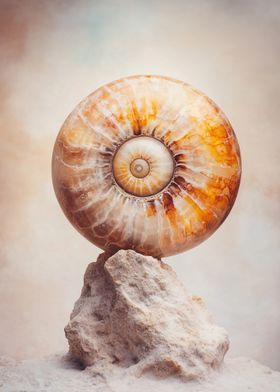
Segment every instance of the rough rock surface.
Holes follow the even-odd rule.
[[[218,372],[210,372],[207,378],[199,382],[195,381],[183,382],[179,379],[172,377],[163,380],[150,375],[145,375],[139,378],[131,374],[131,368],[114,367],[113,372],[106,377],[102,375],[92,375],[90,367],[82,371],[66,359],[58,355],[36,360],[27,360],[18,362],[0,358],[0,392],[7,392],[124,392],[146,392],[150,391],[163,392],[183,392],[280,392],[280,373],[272,370],[250,359],[244,358],[227,359]]]
[[[177,375],[186,381],[205,377],[211,370],[219,367],[229,346],[228,338],[224,329],[215,325],[205,307],[201,298],[189,295],[172,270],[168,265],[156,259],[139,254],[131,250],[122,250],[108,258],[106,254],[99,255],[98,261],[89,265],[85,274],[81,296],[75,305],[70,321],[65,330],[71,356],[77,360],[85,367],[90,366],[93,372],[102,374],[106,368],[109,373],[115,366],[133,369],[134,374],[140,375],[146,371],[159,376]]]

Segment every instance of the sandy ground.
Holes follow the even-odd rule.
[[[18,362],[4,357],[0,358],[0,392],[62,392],[66,391],[85,392],[89,391],[104,392],[127,392],[132,390],[136,392],[150,391],[169,392],[176,389],[176,392],[239,392],[247,391],[258,392],[280,392],[280,372],[273,371],[253,360],[246,358],[227,359],[220,371],[212,373],[207,380],[199,382],[190,382],[184,383],[175,378],[164,379],[157,379],[151,376],[137,378],[131,374],[131,369],[116,368],[107,380],[101,373],[93,375],[90,368],[83,370],[79,369],[62,355],[54,355],[46,358],[35,360],[26,360]]]

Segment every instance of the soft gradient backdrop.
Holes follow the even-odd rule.
[[[161,74],[184,80],[206,93],[225,111],[235,130],[240,143],[243,162],[243,175],[239,195],[229,218],[212,237],[200,246],[186,253],[167,259],[192,293],[203,296],[215,319],[229,331],[231,342],[230,356],[250,356],[276,369],[280,367],[280,289],[279,285],[280,271],[280,155],[279,110],[280,92],[279,40],[280,32],[280,2],[276,0],[256,1],[207,0],[137,1],[30,1],[0,0],[1,31],[0,68],[1,87],[0,198],[1,227],[0,234],[0,349],[2,354],[24,359],[67,349],[63,331],[74,303],[80,292],[84,270],[89,262],[94,260],[100,251],[75,231],[67,221],[59,207],[52,188],[50,166],[53,143],[64,119],[79,101],[101,85],[124,76],[136,74]]]

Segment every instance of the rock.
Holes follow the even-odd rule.
[[[109,257],[105,253],[99,256],[98,260],[88,266],[84,278],[84,284],[81,295],[74,307],[69,324],[64,328],[69,344],[69,351],[72,357],[78,361],[85,367],[91,366],[92,372],[101,373],[117,367],[129,368],[138,375],[148,372],[163,377],[175,375],[185,380],[192,380],[204,377],[212,370],[219,367],[229,346],[229,342],[226,331],[214,324],[201,298],[189,295],[170,266],[152,257],[147,257],[130,250],[121,250]]]

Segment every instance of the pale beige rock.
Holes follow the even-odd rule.
[[[144,372],[150,372],[160,376],[177,375],[186,380],[204,377],[211,370],[219,367],[229,346],[228,338],[224,329],[214,324],[201,298],[189,295],[170,266],[156,259],[139,254],[131,250],[121,250],[110,257],[105,254],[100,255],[97,262],[90,264],[86,271],[81,296],[76,303],[69,323],[65,329],[71,355],[85,366],[92,366],[92,372],[101,373],[116,366],[129,367],[136,374],[140,375]]]

